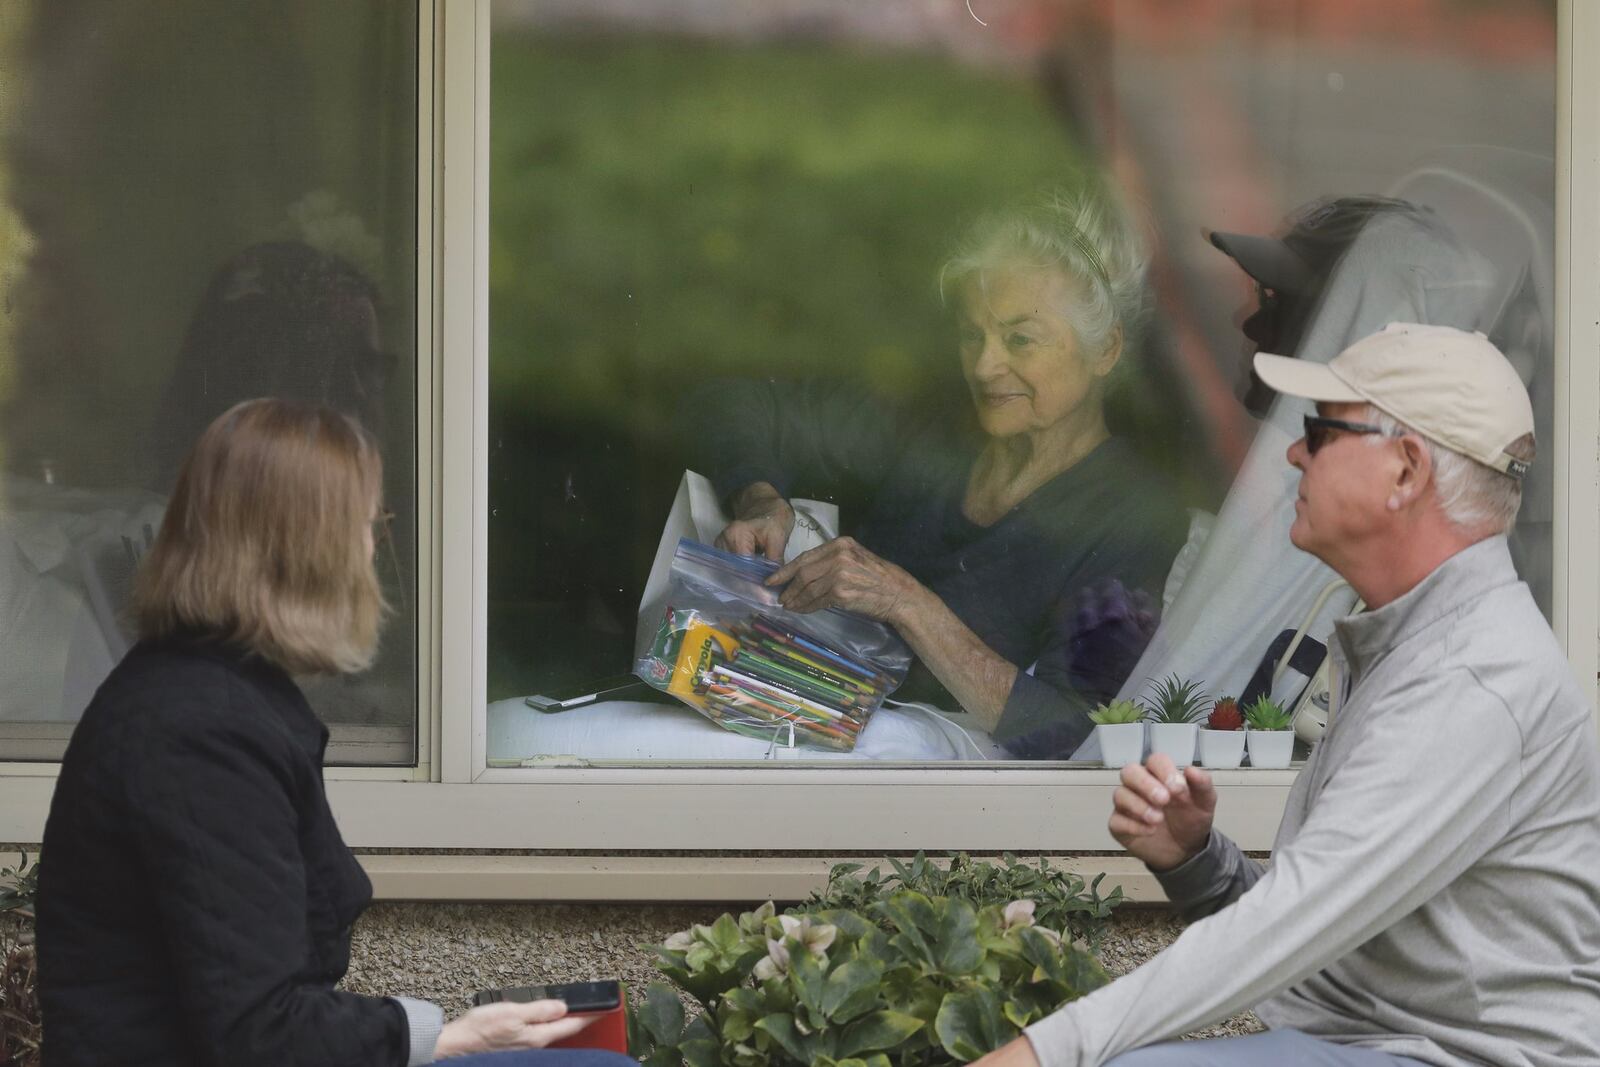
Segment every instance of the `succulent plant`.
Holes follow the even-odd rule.
[[[1244,715],[1250,729],[1264,731],[1285,731],[1292,727],[1292,717],[1283,707],[1263,694],[1245,708]]]
[[[1242,729],[1244,720],[1236,699],[1230,696],[1225,696],[1216,701],[1207,720],[1207,727],[1212,730],[1235,731]]]
[[[1092,722],[1101,725],[1116,725],[1136,723],[1143,719],[1145,712],[1136,702],[1129,700],[1116,700],[1100,705],[1088,714]]]
[[[1150,722],[1169,724],[1185,724],[1196,723],[1204,715],[1208,697],[1199,684],[1185,680],[1174,674],[1156,683],[1153,689],[1148,716]]]

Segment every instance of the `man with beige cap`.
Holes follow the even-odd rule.
[[[1505,538],[1520,502],[1519,479],[1533,459],[1533,417],[1527,394],[1510,364],[1483,336],[1446,327],[1395,324],[1354,344],[1326,365],[1257,354],[1256,371],[1275,390],[1317,402],[1287,458],[1302,473],[1290,539],[1348,579],[1369,608],[1338,623],[1330,650],[1337,679],[1329,726],[1294,782],[1266,871],[1211,825],[1217,796],[1203,769],[1177,770],[1163,755],[1124,770],[1110,825],[1113,835],[1151,868],[1174,903],[1197,922],[1153,961],[1049,1017],[982,1062],[988,1067],[1171,1067],[1291,1064],[1355,1067],[1600,1064],[1600,755],[1592,713],[1550,630],[1512,566]],[[1249,1037],[1156,1044],[1251,1007],[1271,1029]]]

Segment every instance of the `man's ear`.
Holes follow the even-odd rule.
[[[1096,375],[1103,378],[1110,374],[1120,360],[1123,350],[1123,332],[1119,324],[1115,329],[1106,347],[1094,362],[1093,369]]]
[[[1401,461],[1397,470],[1388,503],[1389,510],[1398,511],[1420,499],[1432,484],[1433,474],[1431,453],[1425,441],[1418,434],[1408,433],[1397,439],[1398,452]]]

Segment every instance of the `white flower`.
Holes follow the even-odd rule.
[[[799,918],[785,914],[779,920],[785,938],[792,938],[804,946],[811,956],[819,959],[824,958],[826,950],[833,942],[837,935],[837,928],[831,924],[821,923],[813,924],[811,917]]]
[[[677,951],[685,951],[693,945],[694,941],[693,933],[689,931],[680,931],[670,935],[663,943],[664,948]]]
[[[781,941],[772,939],[766,941],[768,954],[757,962],[753,971],[755,978],[760,982],[787,973],[790,960],[789,951]]]
[[[1007,904],[1003,912],[1003,928],[1007,930],[1034,925],[1035,902],[1027,899],[1019,899]]]

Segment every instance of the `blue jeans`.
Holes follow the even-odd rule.
[[[473,1054],[439,1061],[453,1067],[639,1067],[638,1061],[614,1051],[595,1049],[535,1049]]]
[[[1105,1067],[1292,1067],[1426,1067],[1420,1061],[1368,1049],[1324,1041],[1294,1030],[1273,1030],[1234,1038],[1172,1042],[1148,1046],[1128,1052],[1107,1061]]]

